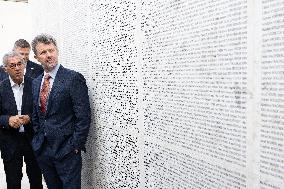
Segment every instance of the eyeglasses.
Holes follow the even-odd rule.
[[[17,64],[12,63],[7,66],[11,69],[15,69],[17,66],[21,68],[24,64],[22,63],[15,63]]]

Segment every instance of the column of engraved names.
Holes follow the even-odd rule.
[[[149,137],[153,137],[170,144],[182,147],[186,150],[206,155],[238,165],[245,166],[246,141],[246,128],[245,105],[247,80],[246,75],[246,18],[246,1],[241,0],[235,1],[224,0],[219,2],[197,1],[192,2],[182,1],[160,4],[150,3],[146,6],[144,20],[142,27],[147,40],[143,49],[144,60],[143,65],[144,89],[144,99],[146,103],[145,124],[146,133]]]
[[[128,188],[130,189],[137,188],[140,181],[139,172],[138,144],[136,135],[139,131],[137,127],[138,111],[138,106],[137,102],[138,96],[136,59],[137,55],[134,39],[134,32],[137,19],[136,15],[137,11],[135,1],[119,0],[117,1],[104,1],[92,2],[91,7],[91,35],[92,42],[91,53],[93,57],[92,72],[92,85],[94,88],[92,89],[95,109],[96,127],[96,141],[94,145],[96,146],[96,188]]]
[[[150,177],[148,177],[146,184],[146,188],[172,188],[174,185],[174,188],[195,189],[199,188],[202,189],[214,189],[218,188],[227,189],[233,188],[246,189],[246,175],[235,170],[230,170],[229,168],[214,164],[202,159],[194,157],[189,154],[185,154],[170,148],[156,144],[157,143],[146,142],[145,149],[145,156],[147,156],[145,162],[145,168],[148,175],[153,175]]]
[[[283,165],[284,161],[284,86],[284,13],[283,15],[284,2],[280,0],[262,0],[262,51],[261,74],[261,117],[260,140],[260,172],[264,175],[271,176],[279,180],[284,184],[284,169]],[[277,188],[280,186],[273,182],[270,184],[263,180],[261,182],[261,187],[269,186],[273,188]]]

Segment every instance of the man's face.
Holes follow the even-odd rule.
[[[30,48],[24,48],[18,47],[13,50],[17,52],[22,56],[22,57],[25,61],[26,62],[29,60]]]
[[[10,76],[13,81],[18,84],[21,84],[23,80],[24,74],[25,64],[23,64],[20,57],[14,56],[16,57],[12,57],[8,58],[8,62],[6,66],[5,65],[5,70]]]
[[[43,67],[46,72],[49,72],[55,68],[58,62],[58,51],[55,45],[51,43],[49,44],[39,43],[36,45],[36,49],[37,53],[35,56],[36,59],[41,63]]]

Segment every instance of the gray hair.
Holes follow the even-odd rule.
[[[3,59],[3,65],[6,66],[7,66],[9,58],[18,57],[20,58],[21,62],[21,63],[25,65],[26,62],[24,60],[20,54],[14,51],[4,54]]]
[[[52,36],[48,34],[39,34],[41,35],[37,35],[33,40],[31,44],[32,45],[32,49],[35,55],[37,55],[37,52],[36,47],[39,43],[48,44],[53,44],[57,49],[57,44],[55,38]]]
[[[24,39],[17,39],[19,40],[15,41],[13,49],[14,50],[17,48],[31,48],[30,44],[28,43],[29,42]]]

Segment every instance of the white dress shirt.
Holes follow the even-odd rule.
[[[9,77],[10,81],[12,90],[13,92],[16,103],[18,114],[19,115],[21,115],[22,100],[24,85],[24,79],[20,85],[16,84],[11,78],[9,75]],[[19,132],[24,132],[24,128],[22,124],[19,129]]]

